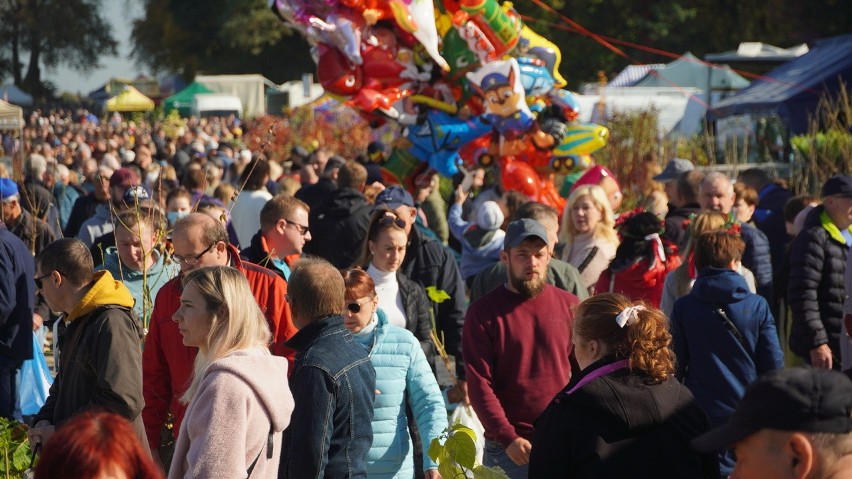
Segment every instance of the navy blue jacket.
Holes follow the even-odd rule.
[[[769,242],[765,234],[756,228],[750,225],[740,223],[741,229],[741,236],[745,243],[745,249],[742,259],[742,264],[754,274],[757,291],[757,293],[768,301],[772,301],[773,267]]]
[[[677,377],[682,380],[708,415],[712,427],[717,427],[726,422],[733,413],[747,386],[765,372],[783,367],[783,357],[774,320],[765,299],[750,292],[744,278],[734,270],[707,268],[700,271],[691,292],[676,301],[671,318],[673,348],[677,358]],[[722,315],[717,311],[721,307],[745,339],[745,348],[726,326]],[[722,474],[731,473],[733,459],[728,457],[722,460]]]
[[[0,355],[17,360],[24,360],[33,358],[32,325],[35,295],[34,272],[34,257],[22,240],[9,231],[3,222],[0,222]]]
[[[279,478],[297,479],[308,478],[367,478],[366,460],[373,436],[371,425],[376,383],[375,371],[365,348],[359,344],[345,327],[341,316],[329,316],[318,319],[301,329],[285,345],[297,350],[293,373],[290,379],[290,386],[295,402],[290,424],[284,433]]]
[[[781,277],[780,273],[784,268],[785,249],[791,239],[787,232],[783,212],[785,204],[793,195],[790,191],[771,182],[760,190],[756,209],[752,218],[758,229],[764,233],[768,240],[770,248],[774,278],[775,295],[776,299],[786,295],[786,278]]]

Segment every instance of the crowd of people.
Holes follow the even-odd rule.
[[[783,182],[754,167],[732,178],[718,171],[703,171],[685,159],[642,163],[648,174],[635,210],[628,210],[617,178],[599,164],[567,187],[567,204],[562,212],[503,187],[495,173],[481,166],[454,177],[449,197],[442,196],[436,176],[420,175],[410,188],[383,183],[378,170],[388,148],[376,141],[359,158],[344,158],[320,146],[311,151],[295,146],[286,159],[239,147],[244,125],[238,118],[191,118],[182,129],[112,117],[94,124],[82,112],[31,113],[22,137],[1,132],[4,153],[24,158],[21,177],[0,170],[0,416],[20,419],[18,370],[46,344],[55,358],[55,377],[44,405],[30,421],[29,440],[39,455],[35,477],[119,477],[334,477],[441,478],[429,444],[448,429],[448,410],[471,407],[484,429],[483,465],[500,467],[507,477],[852,478],[852,268],[846,265],[852,238],[852,175],[827,179],[818,197],[792,195]]]

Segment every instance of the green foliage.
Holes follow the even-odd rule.
[[[179,71],[188,80],[200,72],[211,74],[242,73],[260,73],[277,83],[298,79],[301,73],[315,71],[315,66],[309,55],[309,48],[303,37],[286,26],[273,14],[266,0],[216,0],[205,2],[189,0],[144,0],[144,17],[134,20],[131,37],[134,47],[133,56],[154,71]]]
[[[6,479],[21,477],[21,474],[28,469],[31,462],[32,456],[29,446],[26,432],[27,428],[26,425],[13,421],[4,418],[0,418],[0,455],[0,472]]]
[[[476,463],[476,433],[471,429],[463,425],[455,423],[440,436],[432,440],[428,452],[429,457],[438,464],[438,470],[445,479],[472,477],[479,479],[508,479],[501,468],[490,468]]]

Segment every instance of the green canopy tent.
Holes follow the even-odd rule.
[[[164,110],[167,114],[172,110],[177,110],[181,117],[188,117],[191,113],[192,103],[194,98],[197,94],[214,93],[211,89],[198,82],[193,82],[181,91],[167,98],[163,102]]]
[[[691,87],[703,90],[708,90],[708,83],[713,91],[728,90],[739,90],[748,86],[751,82],[734,72],[727,66],[712,65],[712,69],[708,70],[708,64],[687,52],[683,56],[661,69],[648,72],[642,79],[632,86],[639,87]]]

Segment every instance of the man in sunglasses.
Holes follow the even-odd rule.
[[[282,278],[269,269],[241,260],[235,247],[228,242],[228,234],[221,222],[203,213],[193,213],[175,222],[172,241],[174,250],[172,257],[181,267],[181,274],[164,285],[157,294],[143,354],[143,371],[145,406],[142,414],[150,447],[155,460],[159,460],[161,433],[169,411],[174,415],[174,433],[178,431],[187,407],[179,401],[189,383],[197,349],[184,346],[176,323],[172,319],[180,304],[182,274],[205,266],[232,266],[246,276],[257,303],[267,318],[273,339],[270,349],[273,354],[288,357],[291,372],[295,352],[282,344],[296,333],[291,318],[290,309],[285,300],[288,285]]]
[[[306,244],[313,239],[309,227],[309,207],[303,202],[291,196],[283,195],[277,195],[267,202],[260,211],[260,229],[252,238],[249,247],[242,249],[240,255],[242,259],[263,266],[275,272],[287,282],[294,262],[301,254]]]
[[[63,319],[67,327],[62,336],[62,353],[59,359],[59,372],[50,390],[50,394],[43,406],[33,419],[34,427],[28,431],[31,446],[46,442],[57,427],[83,410],[98,407],[122,416],[132,423],[143,445],[147,443],[140,415],[143,405],[140,340],[142,336],[142,327],[132,309],[134,300],[127,288],[107,271],[94,272],[93,260],[88,248],[81,240],[64,238],[56,241],[47,246],[36,259],[35,284],[52,310],[64,313]]]
[[[425,288],[433,306],[438,337],[443,334],[446,351],[455,356],[458,386],[450,392],[451,401],[469,404],[465,376],[464,362],[461,351],[461,335],[464,324],[465,307],[466,299],[463,280],[458,265],[450,252],[439,242],[427,236],[414,226],[417,216],[417,211],[412,196],[400,186],[391,186],[382,191],[376,198],[374,210],[385,210],[391,212],[404,222],[404,227],[409,239],[407,251],[401,267],[402,273]]]

